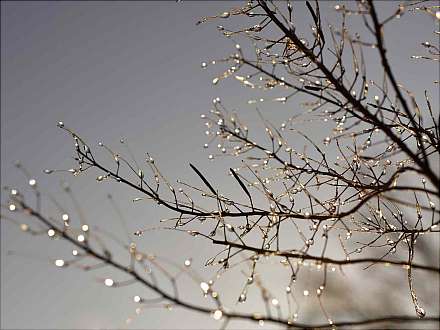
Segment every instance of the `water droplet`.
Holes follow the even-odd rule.
[[[48,236],[51,237],[55,236],[55,230],[51,229],[50,228],[47,232]]]
[[[140,303],[142,299],[140,296],[137,295],[133,297],[133,301],[136,303]]]
[[[220,79],[217,77],[216,77],[212,80],[212,84],[215,85],[219,82]]]
[[[57,125],[59,128],[64,128],[64,123],[61,121],[59,121]]]
[[[112,287],[114,285],[114,281],[112,279],[108,278],[106,280],[105,278],[104,284],[108,287]]]
[[[278,306],[279,305],[279,301],[275,298],[274,297],[271,301],[272,305],[274,306]]]
[[[57,267],[63,267],[65,265],[65,261],[61,259],[56,259],[58,260],[54,260],[56,261],[54,262]]]
[[[230,17],[230,13],[228,12],[224,12],[221,14],[220,15],[221,18],[226,18]]]
[[[304,296],[309,296],[309,291],[308,290],[304,290],[303,293]]]
[[[421,307],[417,306],[416,309],[416,313],[419,318],[424,318],[426,314],[425,310]]]
[[[242,295],[241,293],[238,299],[238,302],[243,303],[245,302],[247,298],[246,293],[242,293]]]
[[[191,259],[187,259],[184,261],[184,265],[187,267],[191,266],[191,261],[192,263]]]
[[[287,99],[286,97],[277,97],[279,98],[274,98],[273,100],[278,102],[285,103]]]
[[[31,186],[35,186],[36,184],[36,180],[34,179],[30,179],[29,182],[30,187]]]
[[[143,231],[139,230],[137,230],[134,234],[134,235],[139,237],[143,235]]]
[[[204,282],[201,282],[200,285],[200,287],[205,294],[209,291],[210,287],[208,283]]]
[[[80,233],[77,237],[78,242],[84,242],[85,238],[85,236],[81,234]]]
[[[223,314],[221,310],[215,310],[212,315],[215,320],[220,320],[222,318]]]
[[[9,210],[12,212],[16,210],[16,205],[14,204],[9,204]]]
[[[206,62],[202,62],[201,65],[201,67],[202,69],[206,69],[208,65]]]

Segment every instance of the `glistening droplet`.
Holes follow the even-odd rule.
[[[421,307],[417,306],[416,309],[416,313],[419,318],[424,318],[426,314],[425,310]]]
[[[242,293],[242,295],[241,293],[238,299],[238,302],[243,303],[245,302],[247,298],[246,293]]]

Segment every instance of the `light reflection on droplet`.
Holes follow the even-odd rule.
[[[223,314],[221,310],[215,310],[213,313],[213,318],[216,320],[220,320],[222,318]]]
[[[416,309],[416,313],[419,318],[424,318],[426,314],[425,310],[421,307],[417,306]]]
[[[200,287],[204,293],[207,293],[208,292],[210,288],[209,284],[205,282],[201,282],[200,285]]]
[[[143,231],[141,230],[137,230],[134,234],[134,235],[139,237],[143,235]]]
[[[108,287],[112,287],[114,285],[114,281],[112,279],[108,278],[106,280],[105,278],[104,284]]]

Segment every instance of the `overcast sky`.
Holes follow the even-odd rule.
[[[42,189],[56,195],[67,206],[70,200],[61,194],[60,181],[68,181],[76,193],[86,217],[113,232],[123,232],[120,224],[114,220],[115,214],[106,198],[106,193],[111,191],[125,215],[129,232],[155,224],[168,213],[147,204],[135,205],[130,201],[137,196],[131,190],[109,183],[97,184],[93,176],[45,175],[41,172],[46,168],[67,169],[73,167],[71,139],[55,126],[60,120],[93,144],[103,141],[120,149],[119,140],[125,137],[138,160],[143,160],[147,151],[157,159],[163,172],[175,180],[180,177],[197,181],[188,164],[193,161],[230,193],[239,189],[225,174],[230,166],[229,160],[210,161],[202,147],[205,142],[203,123],[198,117],[209,110],[213,98],[219,96],[231,107],[239,108],[247,117],[254,111],[246,102],[249,97],[234,80],[214,88],[210,82],[217,71],[211,68],[201,71],[200,62],[221,57],[232,52],[232,43],[219,35],[215,23],[195,26],[200,17],[219,13],[230,7],[231,3],[218,1],[208,2],[75,2],[14,2],[2,2],[1,93],[1,184],[26,187],[26,178],[12,166],[19,159],[38,181]],[[109,290],[94,282],[96,275],[73,269],[57,269],[50,264],[50,260],[65,255],[70,250],[60,242],[48,242],[46,237],[34,238],[21,234],[15,226],[1,222],[1,328],[116,328],[121,326],[126,318],[134,313],[135,306],[131,299],[137,288]],[[192,255],[195,259],[194,267],[199,268],[210,254],[206,243],[172,233],[152,232],[140,244],[148,251],[182,261]],[[171,312],[155,309],[146,311],[131,324],[136,328],[211,328],[219,325],[209,317],[179,310]],[[389,47],[392,54],[407,53],[432,26],[418,16],[411,25],[407,21],[389,29]],[[426,77],[434,75],[428,66],[406,67],[408,57],[393,56],[394,63],[405,69],[398,72],[400,79],[406,81],[420,93]],[[306,24],[304,15],[298,15],[297,25]],[[287,117],[286,112],[272,115],[277,119]],[[7,256],[10,250],[17,251],[22,256]],[[382,2],[378,6],[390,6]],[[271,279],[276,282],[278,274]]]

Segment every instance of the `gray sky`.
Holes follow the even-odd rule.
[[[232,43],[218,35],[214,23],[196,26],[195,22],[202,16],[217,14],[232,6],[226,2],[123,2],[8,2],[2,2],[1,93],[1,185],[27,186],[24,176],[14,168],[13,162],[18,159],[36,178],[43,189],[57,195],[65,205],[69,205],[67,197],[61,194],[60,181],[67,180],[76,192],[87,217],[110,231],[121,232],[121,227],[114,219],[114,213],[105,197],[110,190],[125,215],[130,232],[156,224],[169,213],[148,204],[135,205],[130,200],[138,195],[125,188],[109,183],[97,184],[92,174],[73,179],[70,175],[47,176],[41,173],[44,168],[70,168],[73,164],[71,139],[55,126],[61,120],[92,144],[102,141],[119,148],[119,139],[125,137],[140,162],[148,151],[157,159],[162,171],[174,180],[180,177],[193,181],[197,180],[187,164],[192,161],[228,192],[238,192],[236,184],[224,179],[231,164],[229,158],[210,163],[202,147],[205,142],[203,123],[199,119],[200,114],[208,111],[213,97],[220,96],[229,106],[238,108],[248,118],[255,113],[245,102],[250,96],[234,80],[214,87],[210,84],[216,69],[200,70],[202,60],[219,58],[231,52]],[[13,225],[1,223],[1,328],[114,328],[122,325],[126,317],[133,314],[135,307],[131,299],[137,288],[109,290],[94,282],[95,274],[72,269],[56,269],[47,262],[69,252],[62,242],[48,243],[44,237],[31,238],[22,234]],[[195,257],[195,266],[200,268],[210,253],[208,244],[175,233],[151,232],[140,243],[147,251],[169,257],[180,262],[190,256]],[[211,328],[219,325],[206,316],[177,310],[171,312],[154,309],[146,311],[131,324],[136,328]],[[405,21],[390,28],[388,45],[391,54],[407,54],[433,27],[420,17],[415,17],[411,24]],[[427,78],[435,75],[429,65],[407,66],[408,57],[393,56],[393,63],[403,69],[398,71],[399,79],[406,82],[420,94]],[[7,256],[8,250],[20,251],[24,257]],[[287,117],[286,113],[272,114],[275,121]],[[303,16],[298,15],[298,24],[305,24]],[[270,281],[275,281],[283,276],[274,274]],[[190,296],[194,294],[191,288],[184,288]],[[434,104],[438,104],[438,95],[433,94]],[[382,2],[378,6],[390,6]]]

